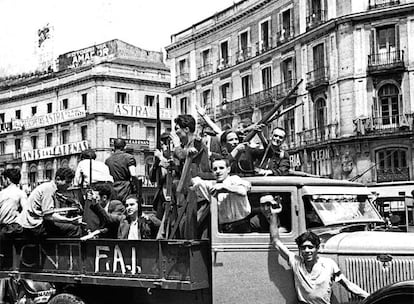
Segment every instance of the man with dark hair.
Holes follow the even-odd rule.
[[[192,180],[192,184],[197,193],[198,197],[211,201],[211,196],[217,197],[218,209],[219,230],[222,232],[233,233],[241,233],[250,232],[249,216],[251,212],[251,207],[248,199],[247,194],[251,187],[250,183],[242,179],[236,175],[230,175],[230,167],[228,159],[224,158],[218,158],[212,161],[212,169],[216,179],[215,181],[208,180],[204,180],[199,177],[194,177]]]
[[[318,254],[320,243],[320,239],[315,233],[308,231],[298,236],[295,240],[299,249],[299,255],[290,251],[287,246],[282,243],[279,237],[279,233],[278,224],[279,220],[278,215],[282,210],[282,205],[275,201],[271,208],[270,231],[274,246],[289,263],[293,271],[296,291],[299,303],[318,304],[329,304],[332,292],[332,286],[333,282],[338,282],[350,292],[363,298],[367,297],[368,293],[355,284],[349,281],[341,272],[335,261],[329,258],[321,257]]]
[[[18,224],[17,220],[20,213],[22,209],[27,203],[27,197],[25,192],[18,187],[21,177],[20,171],[17,169],[7,169],[2,173],[3,183],[7,186],[0,193],[0,239],[13,237],[22,233],[22,227]]]
[[[77,168],[75,173],[74,184],[84,187],[88,187],[89,185],[94,189],[98,184],[109,183],[113,183],[114,180],[110,173],[107,165],[100,161],[96,161],[96,152],[92,149],[88,149],[81,152],[80,158],[81,160],[78,164]]]
[[[66,191],[71,184],[74,177],[74,171],[68,168],[59,168],[56,172],[54,181],[46,182],[38,186],[33,190],[28,199],[27,209],[25,207],[18,220],[19,224],[24,228],[24,233],[28,238],[48,236],[51,237],[79,237],[81,234],[80,221],[82,217],[78,216],[71,218],[54,210],[54,209],[59,208],[57,196]]]
[[[109,168],[110,173],[114,180],[114,189],[115,195],[114,199],[117,199],[125,202],[127,196],[132,193],[136,192],[138,189],[138,178],[136,172],[136,162],[135,158],[130,154],[123,151],[126,145],[125,140],[121,139],[116,139],[114,142],[114,153],[110,157],[106,159],[105,163]]]
[[[83,220],[86,224],[86,229],[90,231],[94,231],[98,229],[102,228],[103,225],[102,220],[99,214],[100,210],[94,205],[98,204],[102,208],[102,212],[108,213],[108,206],[113,194],[113,188],[111,184],[102,184],[96,186],[97,193],[92,193],[87,194],[87,198],[85,201],[83,216]]]
[[[285,151],[280,148],[285,139],[286,134],[285,130],[279,127],[273,129],[271,135],[270,142],[266,148],[260,162],[258,167],[255,170],[258,175],[273,175],[280,176],[289,174],[290,164],[289,154]]]

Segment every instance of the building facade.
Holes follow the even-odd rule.
[[[171,67],[171,94],[178,111],[196,114],[195,104],[206,107],[209,115],[222,125],[230,123],[234,128],[241,119],[249,117],[255,122],[277,103],[281,101],[299,80],[303,80],[295,94],[282,107],[298,106],[273,123],[285,128],[287,135],[286,146],[291,156],[291,164],[294,169],[333,178],[356,180],[365,183],[405,180],[410,180],[413,175],[413,144],[414,76],[413,72],[414,56],[414,33],[414,0],[244,0],[172,36],[172,43],[166,48]]]
[[[0,82],[0,170],[10,167],[21,168],[22,184],[32,188],[42,182],[53,178],[58,167],[76,168],[80,152],[88,148],[96,149],[97,159],[103,161],[111,155],[113,139],[125,138],[137,161],[137,170],[140,175],[145,175],[148,166],[152,159],[152,153],[155,147],[156,121],[156,104],[158,99],[160,105],[161,129],[171,128],[172,107],[171,98],[166,92],[170,85],[170,76],[169,69],[163,61],[163,54],[159,52],[147,51],[116,39],[98,45],[60,55],[58,59],[56,71],[43,72],[4,78]]]

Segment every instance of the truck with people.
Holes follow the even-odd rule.
[[[304,231],[311,230],[321,238],[320,255],[334,260],[348,279],[370,293],[374,292],[392,283],[414,280],[414,234],[387,231],[382,217],[372,203],[372,193],[364,185],[347,181],[301,176],[254,176],[242,178],[252,185],[247,195],[252,211],[248,218],[252,229],[248,232],[223,232],[219,221],[217,200],[214,196],[209,203],[209,238],[189,239],[180,238],[135,240],[71,238],[47,239],[16,239],[1,242],[0,278],[7,279],[8,292],[6,300],[13,303],[89,303],[297,303],[292,273],[287,263],[274,248],[270,237],[268,220],[262,204],[262,197],[270,195],[283,206],[280,218],[279,233],[280,239],[290,251],[296,252],[295,238]],[[340,286],[334,286],[332,303],[354,303],[360,300],[349,294]]]

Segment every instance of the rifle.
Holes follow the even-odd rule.
[[[275,104],[273,108],[262,117],[257,124],[258,125],[264,124],[266,125],[268,124],[278,116],[276,113],[285,102],[292,96],[302,82],[303,80],[302,78],[288,93],[281,101]],[[256,134],[258,130],[251,130],[246,136],[244,140],[245,142],[249,142]]]

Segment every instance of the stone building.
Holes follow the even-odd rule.
[[[244,0],[173,35],[171,43],[166,49],[171,66],[171,94],[178,111],[196,114],[194,104],[206,107],[211,117],[221,124],[230,123],[234,128],[242,118],[249,117],[255,122],[275,104],[279,102],[299,80],[303,80],[296,93],[284,104],[285,108],[295,104],[300,105],[273,123],[285,128],[287,135],[286,146],[291,156],[291,166],[297,170],[334,178],[355,180],[366,183],[405,180],[410,180],[413,175],[413,143],[414,79],[413,71],[414,51],[414,0]]]
[[[52,179],[58,167],[76,168],[80,152],[90,147],[96,149],[98,160],[104,161],[111,153],[113,139],[124,138],[132,149],[137,162],[137,168],[140,175],[145,175],[148,164],[152,159],[152,152],[155,146],[156,122],[156,103],[159,99],[162,129],[170,128],[172,115],[171,98],[166,92],[170,84],[170,72],[164,62],[162,53],[144,50],[116,39],[83,49],[63,54],[58,58],[56,71],[41,72],[3,78],[0,83],[0,170],[10,167],[16,167],[21,169],[23,185],[27,185],[31,188],[44,181]]]

